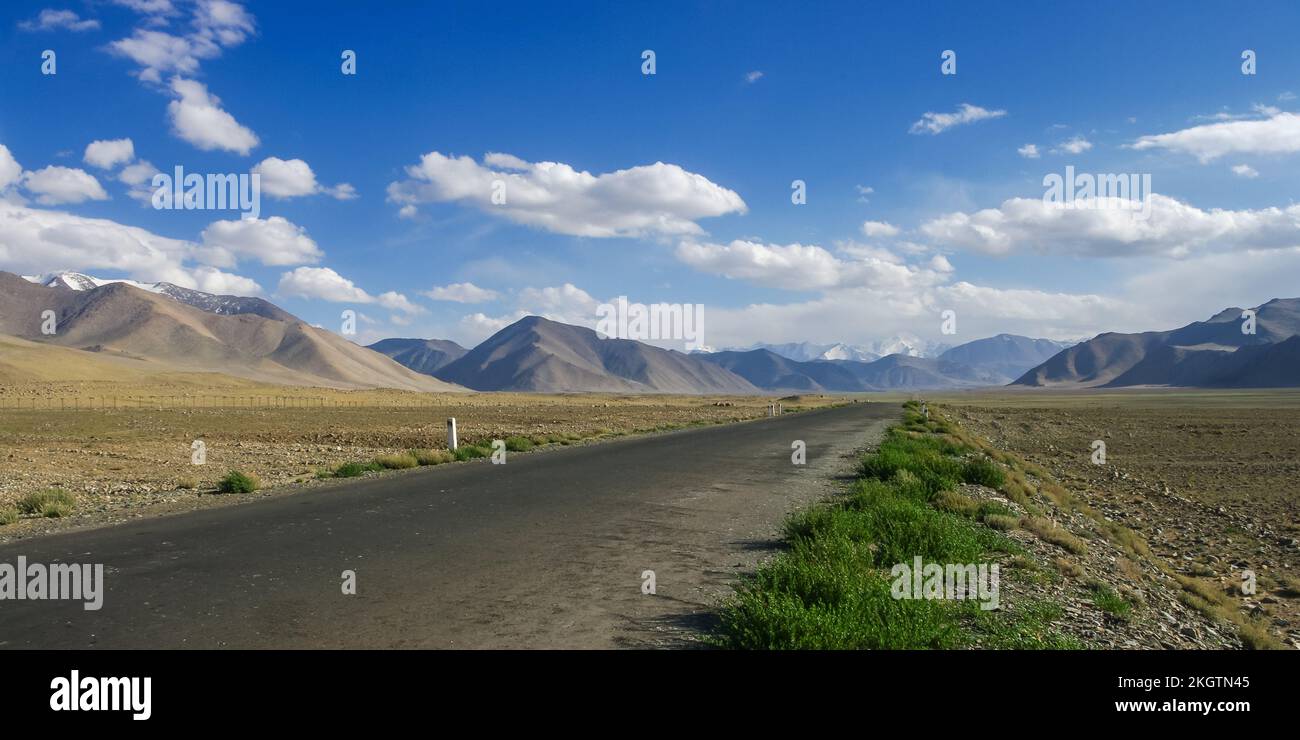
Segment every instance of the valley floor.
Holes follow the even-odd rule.
[[[1166,563],[1187,592],[1181,598],[1208,608],[1227,609],[1266,627],[1279,643],[1300,649],[1300,391],[1227,391],[1135,390],[1085,393],[1001,392],[937,395],[955,422],[999,448],[1046,470],[1081,503],[1142,537],[1153,556]],[[1253,595],[1242,591],[1246,571],[1254,573],[1257,586]],[[1096,440],[1105,443],[1104,464],[1094,459]]]
[[[27,515],[7,525],[0,517],[0,541],[81,526],[118,522],[143,516],[217,506],[310,485],[345,462],[371,463],[376,457],[415,450],[435,450],[446,447],[446,419],[456,417],[461,445],[511,437],[527,438],[528,444],[560,446],[679,427],[728,423],[764,417],[777,397],[623,396],[608,394],[549,395],[498,393],[425,394],[390,390],[354,391],[267,385],[217,376],[178,374],[147,383],[93,382],[7,384],[0,389],[0,511],[11,510],[22,497],[48,489],[65,489],[76,501],[70,516],[55,518]],[[230,496],[212,495],[220,479],[232,470],[254,474],[268,491]],[[784,410],[828,405],[844,400],[828,395],[784,400]],[[204,464],[194,465],[195,441],[203,442]]]

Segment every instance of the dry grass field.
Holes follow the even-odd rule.
[[[1153,552],[1180,574],[1213,585],[1211,596],[1266,622],[1282,643],[1300,648],[1300,391],[1169,391],[1137,390],[1081,393],[999,392],[934,395],[926,397],[949,408],[956,421],[1001,448],[1044,467],[1072,493],[1110,519],[1141,534]],[[1256,574],[1256,594],[1242,593],[1243,572]],[[1093,441],[1105,442],[1105,464],[1093,463]]]
[[[70,492],[77,501],[72,516],[56,521],[29,516],[0,528],[0,539],[66,527],[223,503],[238,497],[213,495],[219,479],[233,469],[258,476],[264,489],[303,483],[346,462],[367,462],[386,454],[446,448],[446,419],[455,416],[462,445],[520,436],[536,444],[565,444],[694,425],[736,422],[765,416],[772,398],[741,397],[420,393],[386,390],[352,391],[266,385],[219,376],[180,375],[158,376],[150,383],[80,381],[60,383],[11,383],[0,387],[0,511],[12,506],[23,496],[55,487]],[[785,402],[785,409],[823,405],[842,400],[831,396],[811,396]],[[192,444],[203,441],[207,460],[201,465],[192,464]]]

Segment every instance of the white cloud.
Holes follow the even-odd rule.
[[[933,272],[905,265],[893,255],[886,257],[855,245],[840,249],[849,259],[844,259],[817,245],[771,245],[742,240],[735,240],[726,245],[684,241],[678,245],[675,253],[678,260],[700,271],[787,290],[815,290],[841,287],[890,286],[897,288],[911,288],[936,282],[938,278]]]
[[[22,168],[5,145],[0,144],[0,191],[4,190],[11,185],[19,181],[22,172]]]
[[[1237,176],[1249,179],[1257,178],[1260,174],[1255,169],[1248,165],[1244,164],[1240,164],[1232,167],[1231,170]]]
[[[1101,257],[1159,256],[1181,258],[1198,251],[1213,250],[1281,248],[1300,245],[1300,205],[1235,211],[1222,209],[1203,210],[1161,194],[1149,195],[1150,218],[1136,218],[1134,210],[1117,207],[1099,208],[1062,208],[1038,198],[1013,198],[998,207],[970,213],[955,212],[928,221],[919,228],[927,237],[946,246],[995,255],[1029,252]]]
[[[57,166],[48,166],[40,170],[25,172],[22,177],[22,184],[25,189],[37,196],[37,202],[46,205],[73,204],[91,200],[107,200],[109,196],[94,176],[80,169]]]
[[[112,0],[114,4],[132,9],[138,12],[153,15],[166,15],[174,13],[175,10],[171,0]]]
[[[497,299],[500,295],[495,291],[478,287],[469,281],[462,283],[455,283],[444,286],[436,286],[422,294],[434,300],[462,303],[479,303]]]
[[[408,315],[422,313],[427,310],[412,303],[402,294],[390,291],[374,297],[330,268],[299,267],[294,270],[282,274],[278,288],[278,293],[296,297],[343,303],[376,304]]]
[[[137,186],[151,181],[153,175],[160,171],[149,162],[143,160],[124,167],[118,174],[117,179],[121,182],[128,185]]]
[[[566,283],[560,286],[537,288],[529,287],[520,291],[518,298],[521,306],[530,309],[531,313],[548,317],[558,317],[575,316],[590,317],[588,321],[594,321],[598,301],[585,291],[570,283]]]
[[[141,228],[128,226],[106,219],[86,218],[59,211],[33,208],[0,200],[0,269],[29,274],[64,269],[92,272],[103,270],[119,271],[140,282],[168,281],[187,288],[246,295],[260,293],[261,289],[253,281],[208,267],[188,267],[183,263],[193,257],[195,246],[191,242],[159,236]]]
[[[219,57],[223,49],[240,44],[255,31],[252,17],[241,5],[225,0],[199,0],[193,5],[192,32],[182,36],[147,28],[136,28],[131,36],[109,43],[110,53],[133,60],[140,68],[137,74],[142,81],[160,83],[164,74],[194,75],[198,71],[201,61]],[[176,13],[170,2],[154,2],[150,0],[119,0],[119,4],[125,5],[148,15],[145,24],[149,26],[165,25],[168,17]]]
[[[238,123],[231,114],[220,108],[220,100],[207,92],[206,86],[199,82],[174,76],[169,86],[178,98],[168,103],[168,111],[174,133],[184,140],[205,151],[218,149],[247,155],[251,149],[259,144],[259,139],[251,130]]]
[[[756,82],[765,75],[762,71],[755,70],[748,72],[745,76],[745,81],[750,84],[752,84]]]
[[[324,193],[341,200],[352,199],[356,197],[355,189],[350,184],[344,183],[331,188],[327,188],[318,183],[315,175],[308,163],[301,159],[284,160],[276,157],[268,157],[253,167],[251,171],[260,175],[261,190],[272,197],[289,198]]]
[[[1087,151],[1093,148],[1093,144],[1085,138],[1081,136],[1076,136],[1059,144],[1053,149],[1053,153],[1067,153],[1076,155]]]
[[[1240,120],[1205,124],[1165,134],[1142,136],[1129,146],[1135,150],[1163,149],[1194,155],[1202,164],[1223,156],[1236,154],[1249,155],[1291,154],[1300,151],[1300,115],[1269,109],[1262,109],[1269,117],[1257,120]]]
[[[936,135],[952,127],[974,123],[983,120],[1000,118],[1006,115],[1006,110],[989,110],[963,102],[956,111],[951,113],[943,113],[927,112],[911,126],[908,133]]]
[[[94,140],[86,147],[83,158],[84,162],[101,169],[110,169],[117,165],[131,162],[134,158],[134,146],[131,138],[112,140]]]
[[[901,231],[895,226],[886,222],[874,221],[869,220],[863,222],[861,229],[864,235],[870,238],[891,238],[897,236]]]
[[[1017,153],[1022,157],[1030,159],[1037,159],[1041,156],[1037,145],[1030,143],[1018,148]]]
[[[869,196],[875,192],[873,187],[865,186],[859,184],[854,186],[859,194],[858,201],[864,203],[869,203]]]
[[[283,266],[317,263],[323,255],[317,244],[307,234],[305,229],[279,216],[273,216],[265,219],[253,218],[213,221],[201,234],[203,245],[199,257],[208,264],[232,268],[242,257],[255,258],[264,265]]]
[[[431,202],[458,202],[475,206],[486,213],[556,233],[593,237],[703,234],[697,219],[747,211],[746,206],[738,194],[676,165],[659,162],[598,175],[553,162],[528,163],[511,155],[490,154],[481,165],[469,157],[449,157],[435,151],[422,156],[420,163],[406,168],[410,179],[389,184],[388,200],[403,206],[401,215],[408,217],[415,213],[406,207]],[[491,200],[498,182],[504,185],[505,204],[494,204]]]
[[[209,266],[199,266],[190,271],[195,284],[189,287],[205,292],[220,295],[259,296],[263,293],[261,286],[252,279],[224,272]]]
[[[68,10],[42,9],[35,19],[18,23],[21,29],[27,31],[46,31],[63,29],[78,32],[93,30],[100,27],[99,21],[92,19],[81,19],[75,12]]]

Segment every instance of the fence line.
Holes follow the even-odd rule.
[[[379,402],[360,399],[346,399],[311,396],[269,396],[251,395],[184,396],[180,395],[150,396],[91,395],[67,397],[0,397],[0,409],[43,411],[171,410],[234,408],[259,409],[330,409],[353,408],[387,408],[402,409],[431,408],[440,405],[431,399],[413,398],[406,402]]]

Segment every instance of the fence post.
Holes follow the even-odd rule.
[[[447,424],[447,442],[449,450],[454,451],[458,448],[456,423],[456,419],[453,417],[448,419]]]

